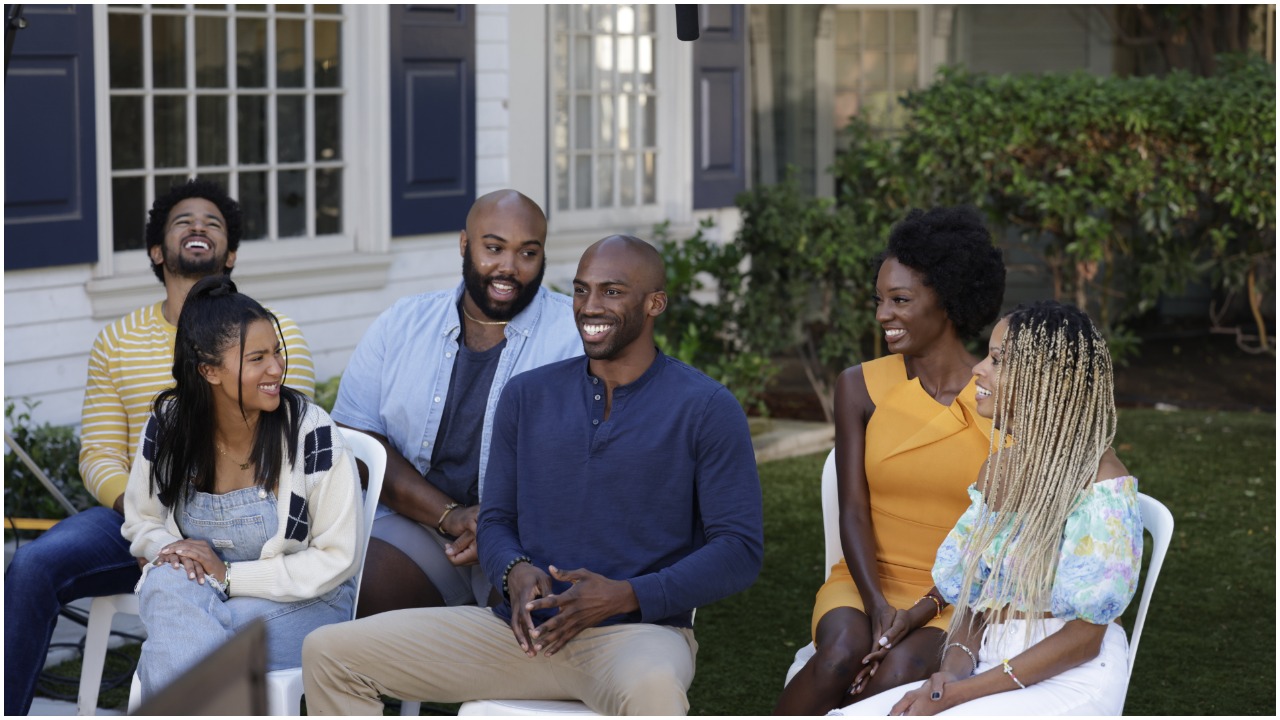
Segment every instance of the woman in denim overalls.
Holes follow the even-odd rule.
[[[150,561],[137,588],[141,616],[147,631],[138,669],[144,699],[166,686],[257,617],[266,621],[269,670],[300,666],[302,640],[314,627],[351,619],[361,503],[354,459],[329,415],[283,383],[286,367],[276,318],[253,299],[241,294],[225,275],[202,279],[191,290],[179,318],[174,356],[175,387],[157,395],[126,489],[124,533],[135,555]]]

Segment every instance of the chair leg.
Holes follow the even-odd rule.
[[[113,619],[118,609],[113,596],[95,597],[91,604],[85,639],[82,667],[77,700],[77,715],[96,715],[97,705],[105,663],[108,642]]]
[[[420,716],[421,704],[422,703],[414,701],[402,701],[400,716]]]

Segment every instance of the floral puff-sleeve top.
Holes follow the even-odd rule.
[[[1049,610],[1054,617],[1065,620],[1079,619],[1098,624],[1111,622],[1122,614],[1136,592],[1143,548],[1143,529],[1137,495],[1137,479],[1130,475],[1096,482],[1083,490],[1066,522]],[[960,594],[964,570],[964,549],[985,504],[981,492],[971,485],[968,490],[971,503],[939,548],[932,575],[940,593],[948,602],[954,603]],[[991,581],[991,564],[997,549],[1009,540],[1007,527],[983,553],[969,598],[974,611],[992,609],[993,600],[982,600],[982,586]],[[1016,608],[1021,611],[1043,612],[1044,609]],[[1005,566],[1011,563],[1006,555]]]

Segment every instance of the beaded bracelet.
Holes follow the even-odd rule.
[[[946,652],[946,651],[953,647],[958,647],[968,655],[973,667],[973,672],[976,672],[978,666],[978,662],[973,652],[968,647],[961,643],[957,642],[954,642],[947,645],[944,649],[944,657]]]
[[[509,592],[508,581],[509,575],[515,566],[520,563],[531,563],[531,558],[521,555],[511,560],[507,565],[502,575],[502,595],[509,598]]]
[[[1015,683],[1020,689],[1026,689],[1026,687],[1017,677],[1014,673],[1012,668],[1007,659],[1002,660],[1003,672],[1007,674]]]
[[[940,618],[941,616],[942,604],[938,597],[935,596],[931,593],[926,593],[920,600],[929,599],[933,601],[936,607],[935,619]]]

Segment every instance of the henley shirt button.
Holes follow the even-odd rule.
[[[425,448],[425,447],[429,447],[431,445],[431,441],[427,440],[422,442],[421,446]]]
[[[450,352],[446,352],[445,354],[446,358],[450,358],[452,357],[452,353]]]
[[[601,395],[598,394],[594,396],[594,399],[597,401],[601,400]]]
[[[593,385],[594,384],[598,384],[598,378],[592,378]]]
[[[597,425],[599,424],[599,420],[597,419],[593,419],[593,425]]]
[[[437,396],[434,398],[434,402],[437,403],[441,402],[441,398],[438,396]]]

